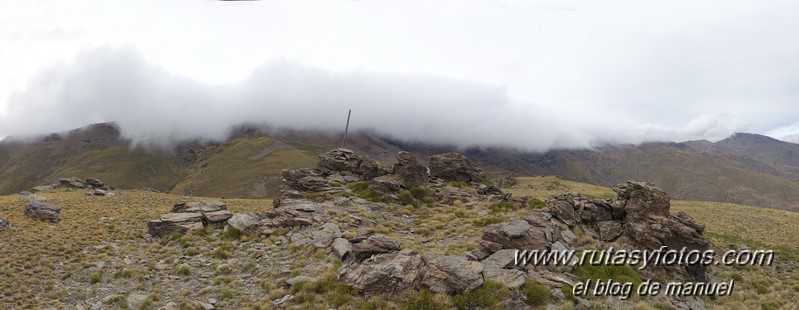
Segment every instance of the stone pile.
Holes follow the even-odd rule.
[[[189,231],[199,230],[206,226],[211,225],[223,226],[234,215],[228,211],[225,203],[217,201],[200,201],[198,202],[185,202],[174,205],[170,213],[161,214],[159,219],[148,222],[148,231],[151,236],[156,237],[168,236],[174,234],[184,234]]]

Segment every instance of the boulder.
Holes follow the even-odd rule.
[[[365,259],[377,254],[387,253],[401,250],[400,249],[400,242],[391,240],[382,235],[372,235],[362,241],[352,245],[352,255],[358,260]]]
[[[223,224],[231,218],[232,218],[233,214],[226,210],[219,210],[221,211],[207,212],[202,212],[202,220],[205,225],[219,225]]]
[[[389,176],[380,176],[369,181],[369,189],[379,194],[387,194],[389,195],[394,194],[400,191],[404,185],[403,183],[393,177]]]
[[[339,281],[351,287],[360,292],[384,294],[391,294],[404,291],[408,289],[417,288],[425,271],[425,264],[422,259],[421,256],[409,249],[406,249],[401,251],[373,256],[359,263],[353,262],[340,268],[337,273]]]
[[[253,214],[236,213],[227,222],[230,226],[248,234],[259,234],[259,217]]]
[[[45,220],[49,221],[52,223],[58,223],[59,219],[58,217],[62,209],[60,207],[50,204],[34,202],[24,204],[24,214],[29,217],[34,219]]]
[[[497,252],[482,261],[483,269],[483,274],[484,280],[494,280],[502,283],[507,287],[513,289],[521,287],[525,281],[525,272],[511,268],[515,267],[514,262],[515,262],[516,250],[505,249]]]
[[[84,183],[90,187],[100,189],[105,188],[105,184],[101,180],[94,178],[86,178],[84,181]]]
[[[342,260],[346,259],[349,254],[351,253],[352,249],[352,244],[347,240],[343,238],[336,238],[332,243],[331,248],[334,253]]]
[[[476,182],[482,178],[482,175],[480,170],[474,166],[473,162],[467,157],[461,154],[453,152],[446,153],[435,155],[430,157],[430,172],[431,176],[449,181]]]
[[[419,186],[424,184],[427,180],[427,173],[428,169],[417,161],[416,157],[410,153],[402,151],[398,153],[397,162],[394,166],[394,174],[407,183],[414,186]]]
[[[353,151],[342,148],[338,148],[319,155],[319,161],[316,166],[314,171],[324,176],[340,174],[346,174],[357,175],[363,180],[369,180],[388,173],[379,167],[376,161],[366,156],[355,155]]]
[[[503,249],[541,250],[549,249],[550,243],[547,237],[547,228],[543,227],[535,227],[526,221],[518,219],[511,219],[501,223],[489,225],[483,228],[483,233],[482,240],[487,241],[501,245]]]
[[[326,179],[318,174],[314,171],[308,168],[299,168],[297,169],[286,169],[282,170],[281,175],[285,183],[289,188],[300,191],[317,192],[322,190],[328,187],[328,183]]]
[[[58,182],[61,186],[69,188],[85,188],[87,187],[85,183],[80,179],[76,177],[70,177],[68,178],[62,178],[58,179]]]
[[[167,222],[159,220],[153,220],[148,222],[148,233],[152,236],[157,238],[161,238],[165,236],[169,236],[175,234],[184,234],[189,231],[189,228],[174,222]]]
[[[11,229],[12,228],[7,218],[0,217],[0,231],[6,231]]]
[[[482,285],[484,281],[482,276],[483,266],[478,262],[468,260],[465,256],[456,256],[430,255],[426,254],[421,256],[427,268],[421,283],[424,286],[435,292],[450,294],[458,294],[467,293],[477,288]]]
[[[148,233],[152,236],[158,238],[175,234],[184,234],[189,231],[199,230],[203,228],[203,217],[202,213],[196,212],[194,213],[171,213],[161,214],[159,219],[148,222]]]
[[[669,217],[670,199],[666,193],[662,190],[649,183],[629,181],[627,183],[621,184],[612,189],[617,193],[619,200],[625,200],[624,207],[628,221],[633,221],[657,217]]]

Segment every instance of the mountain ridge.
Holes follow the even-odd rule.
[[[0,193],[14,193],[64,177],[97,177],[114,186],[125,188],[151,188],[175,194],[254,198],[274,196],[280,183],[280,169],[312,165],[323,151],[341,146],[340,136],[334,133],[306,130],[279,130],[251,125],[242,125],[232,129],[226,141],[214,142],[192,141],[179,144],[169,151],[131,144],[113,123],[102,123],[25,141],[10,137],[0,142]],[[610,186],[633,179],[653,182],[679,199],[728,202],[769,208],[798,211],[799,191],[799,145],[755,134],[738,133],[715,143],[704,140],[677,142],[653,142],[636,145],[613,145],[581,150],[555,150],[543,153],[534,153],[511,149],[474,147],[462,149],[452,146],[403,141],[369,132],[352,132],[348,138],[348,148],[372,157],[387,166],[392,165],[397,152],[404,150],[415,154],[424,164],[429,156],[448,151],[459,151],[474,159],[492,178],[506,175],[527,176],[557,175],[565,179],[605,186]]]

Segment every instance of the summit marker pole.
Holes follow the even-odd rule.
[[[344,148],[348,132],[348,130],[351,114],[351,109],[349,109],[348,112],[347,120],[345,128],[344,136],[342,141],[341,148]]]

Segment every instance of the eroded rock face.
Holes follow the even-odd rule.
[[[364,180],[368,180],[388,173],[379,167],[376,161],[366,156],[361,156],[356,154],[350,150],[342,148],[338,148],[319,155],[320,160],[314,170],[316,172],[323,176],[339,174],[350,174],[359,176]]]
[[[394,166],[394,174],[409,184],[416,186],[423,185],[427,180],[427,168],[418,162],[415,156],[407,152],[399,152],[397,158],[397,162]]]
[[[500,245],[502,249],[542,250],[550,249],[550,242],[547,236],[547,231],[548,227],[537,227],[532,225],[527,221],[520,219],[512,219],[501,223],[489,225],[483,228],[483,233],[482,240]]]
[[[436,155],[430,157],[430,172],[431,176],[443,179],[449,181],[476,182],[482,178],[482,171],[478,168],[476,168],[472,161],[464,155],[453,152],[449,152]]]
[[[341,282],[361,292],[391,294],[418,287],[424,275],[424,262],[420,255],[408,249],[401,251],[373,256],[360,263],[351,263],[340,268],[338,272],[338,277]]]
[[[696,223],[691,217],[682,212],[675,215],[670,214],[670,199],[665,192],[651,184],[647,183],[629,181],[614,188],[618,196],[616,200],[602,200],[585,198],[575,193],[566,193],[555,195],[545,202],[557,218],[572,227],[577,227],[605,242],[613,242],[625,235],[630,243],[629,247],[642,250],[657,250],[664,246],[677,251],[683,249],[705,251],[709,246],[703,235],[704,226]],[[706,281],[705,266],[664,266],[658,265],[651,270],[653,276],[669,280]]]
[[[30,203],[26,203],[24,207],[24,214],[29,217],[34,219],[43,220],[49,221],[54,224],[59,222],[59,215],[62,209],[60,207],[50,204],[41,203],[35,202]]]
[[[664,191],[648,183],[630,181],[619,185],[612,189],[617,193],[619,201],[624,201],[623,205],[627,215],[627,219],[631,221],[642,220],[658,217],[669,217],[670,199]]]
[[[391,240],[381,235],[373,235],[360,242],[356,243],[352,245],[352,255],[357,259],[365,259],[378,254],[400,251],[400,243],[397,241]]]
[[[230,226],[239,230],[245,233],[254,234],[258,233],[259,225],[260,225],[259,220],[260,221],[259,217],[253,214],[245,213],[239,213],[233,215],[227,222]]]
[[[85,188],[87,187],[86,183],[82,180],[76,177],[70,177],[68,178],[62,178],[58,179],[58,182],[61,186],[69,188]]]
[[[470,261],[466,257],[462,256],[426,255],[421,255],[427,269],[421,284],[427,287],[432,291],[440,293],[458,294],[467,293],[477,288],[482,285],[484,280],[482,275],[483,267],[479,262]]]

